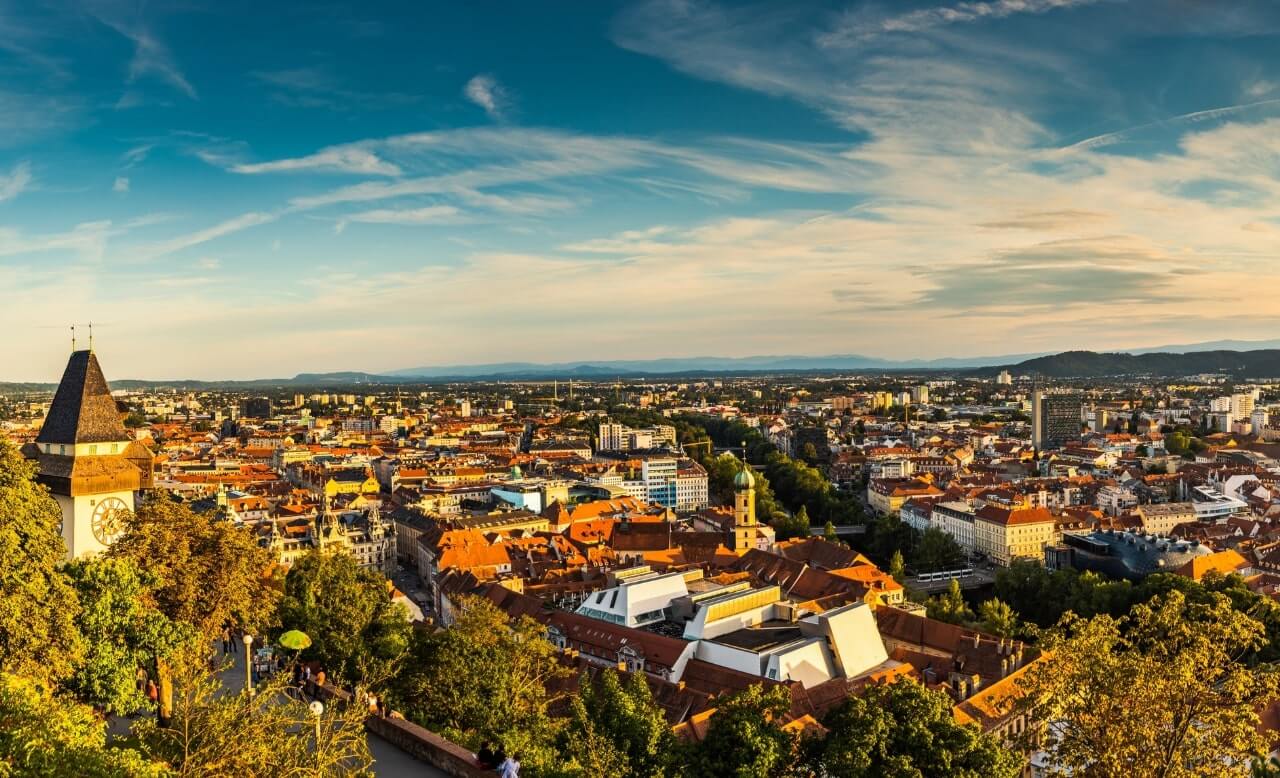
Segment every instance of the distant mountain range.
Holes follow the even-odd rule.
[[[420,367],[389,371],[386,376],[430,379],[460,377],[589,377],[632,375],[666,375],[717,372],[827,371],[881,369],[891,370],[910,369],[942,370],[991,366],[1047,355],[1043,352],[1030,354],[927,360],[891,360],[854,354],[815,356],[785,355],[732,358],[707,356],[683,358],[663,358],[647,360],[598,360],[550,363],[517,362]]]
[[[1086,351],[1074,351],[1040,357],[1005,366],[981,368],[972,372],[979,375],[993,375],[1005,368],[1016,375],[1036,375],[1055,378],[1144,376],[1177,377],[1201,374],[1221,373],[1239,377],[1280,377],[1280,348],[1243,351],[1217,349],[1182,353],[1163,352],[1129,353],[1101,353]]]
[[[551,363],[518,362],[416,367],[377,373],[360,372],[304,373],[292,377],[237,381],[124,379],[111,382],[118,389],[161,387],[267,389],[480,380],[606,380],[612,378],[683,377],[785,373],[932,371],[990,376],[1005,368],[1016,375],[1036,375],[1053,378],[1123,376],[1139,375],[1170,376],[1218,373],[1258,377],[1280,377],[1280,340],[1264,341],[1222,340],[1196,344],[1171,345],[1107,353],[1080,351],[926,360],[893,360],[854,354],[815,356],[785,355],[732,358],[720,357],[665,358],[646,360],[597,360]],[[44,390],[53,384],[0,384],[9,391]]]

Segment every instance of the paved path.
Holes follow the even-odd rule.
[[[423,762],[419,761],[394,745],[373,734],[368,735],[368,744],[371,752],[375,759],[373,773],[380,778],[405,778],[412,777],[444,778],[447,774]]]

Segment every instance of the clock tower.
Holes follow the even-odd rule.
[[[137,491],[151,483],[151,452],[129,437],[93,350],[73,351],[37,440],[24,447],[24,454],[37,463],[38,480],[49,488],[62,511],[62,534],[71,558],[95,554],[105,549],[123,531],[126,518],[135,507]]]

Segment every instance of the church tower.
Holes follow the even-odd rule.
[[[743,469],[734,477],[734,522],[732,542],[732,551],[742,553],[755,546],[758,529],[755,508],[755,480],[749,469],[744,463]]]
[[[37,463],[38,480],[50,489],[62,512],[62,534],[71,558],[93,555],[105,549],[123,531],[126,518],[135,508],[135,493],[151,480],[150,452],[130,439],[93,350],[73,351],[37,439],[23,448],[24,454]]]

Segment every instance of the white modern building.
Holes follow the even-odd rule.
[[[655,573],[647,567],[616,571],[617,585],[590,595],[577,610],[578,614],[630,627],[637,627],[662,621],[665,617],[664,611],[674,599],[689,596],[685,572]]]

